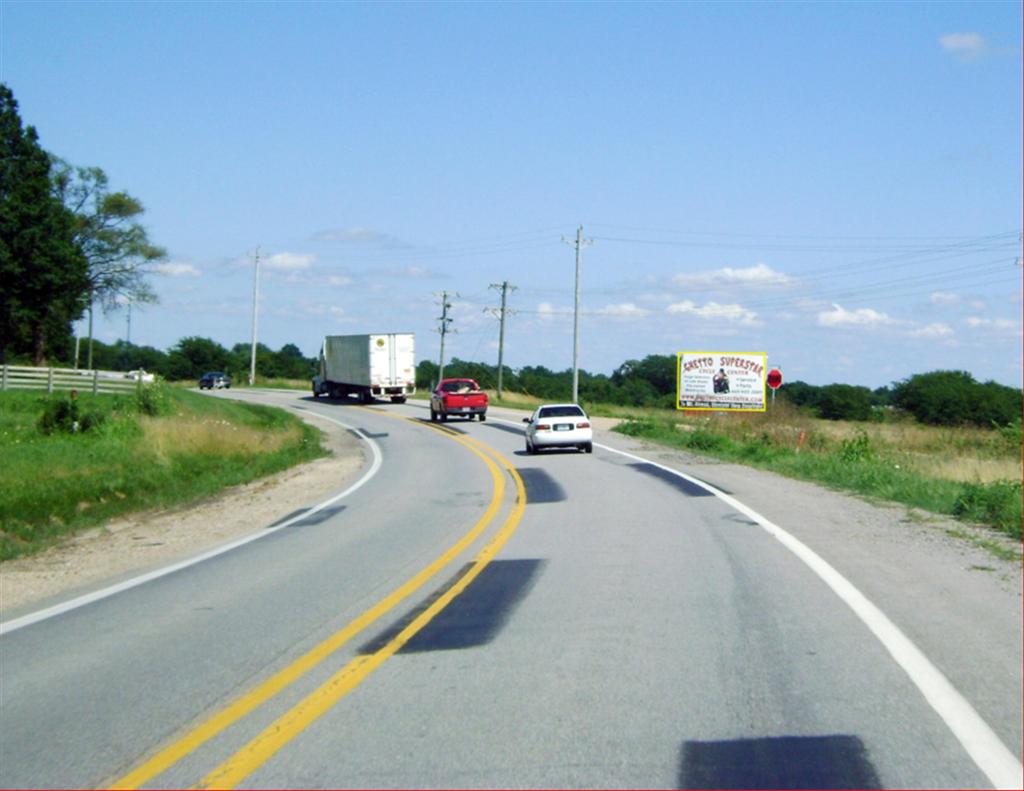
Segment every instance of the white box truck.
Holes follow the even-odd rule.
[[[396,403],[404,403],[407,397],[415,392],[415,376],[414,335],[410,333],[391,333],[336,336],[325,336],[319,358],[319,372],[312,380],[313,396],[327,395],[333,399],[356,394],[364,404],[376,398],[389,398]]]

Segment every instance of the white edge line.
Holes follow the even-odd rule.
[[[594,443],[599,448],[664,470],[706,490],[755,522],[792,552],[820,578],[858,617],[878,639],[923,695],[980,769],[998,789],[1021,789],[1024,784],[1024,766],[972,706],[944,675],[889,618],[831,565],[801,541],[739,501],[711,485],[672,468],[602,444]]]
[[[382,465],[382,456],[379,446],[363,432],[338,420],[316,413],[310,413],[315,417],[335,423],[354,433],[370,447],[373,457],[372,465],[361,478],[346,490],[302,512],[280,524],[262,529],[258,532],[233,541],[191,558],[44,609],[8,621],[0,622],[0,636],[79,608],[152,581],[205,561],[272,534],[308,517],[313,514],[352,494],[376,475]]]

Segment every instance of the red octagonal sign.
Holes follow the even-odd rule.
[[[767,375],[767,384],[772,390],[777,389],[782,385],[783,379],[781,371],[778,369],[772,368]]]

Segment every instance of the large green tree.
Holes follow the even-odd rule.
[[[231,353],[213,339],[191,336],[182,339],[169,350],[166,376],[173,380],[197,378],[207,371],[228,371],[231,367]]]
[[[36,364],[42,364],[49,355],[67,356],[71,323],[81,316],[88,291],[88,266],[82,251],[76,243],[74,217],[53,194],[51,186],[51,159],[38,143],[38,136],[33,126],[23,126],[14,95],[7,85],[0,83],[0,361],[6,361],[8,353],[30,354]]]
[[[955,425],[971,423],[983,426],[998,425],[1009,425],[1020,419],[1022,411],[1022,395],[1020,390],[993,382],[978,383],[969,372],[955,370],[940,370],[922,374],[918,374],[894,385],[892,393],[892,404],[912,414],[919,422],[937,425]]]
[[[102,169],[95,167],[76,167],[54,158],[53,191],[75,218],[74,238],[88,261],[90,338],[89,364],[92,368],[92,313],[97,302],[105,312],[120,308],[125,300],[135,303],[156,302],[157,297],[148,281],[148,265],[165,257],[166,251],[150,242],[146,228],[138,221],[145,209],[140,201],[124,191],[110,192],[108,178]]]

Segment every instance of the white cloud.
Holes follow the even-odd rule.
[[[755,313],[737,304],[721,304],[714,302],[710,302],[703,306],[698,306],[690,300],[672,304],[666,309],[669,314],[692,314],[700,318],[710,320],[721,320],[748,325],[758,324]]]
[[[717,270],[693,274],[679,274],[671,278],[674,284],[681,287],[697,285],[717,285],[783,286],[792,283],[793,279],[783,273],[775,271],[764,263],[759,263],[753,266],[739,269],[728,267]]]
[[[537,305],[537,313],[539,314],[539,318],[543,321],[550,321],[556,318],[559,313],[550,302],[543,302]]]
[[[831,310],[819,312],[817,319],[819,326],[833,327],[846,326],[876,326],[889,325],[897,323],[887,315],[866,307],[855,311],[848,311],[837,304],[833,304]]]
[[[938,40],[940,45],[944,51],[962,61],[972,60],[985,54],[988,48],[984,38],[978,32],[962,32],[941,35]]]
[[[351,285],[353,282],[352,278],[345,276],[336,276],[328,276],[328,283],[333,286],[340,287]]]
[[[304,254],[288,252],[283,252],[268,257],[265,261],[265,266],[269,269],[287,271],[297,271],[309,269],[316,260],[316,256],[308,254]]]
[[[937,305],[952,305],[960,303],[960,296],[956,294],[945,292],[933,292],[930,296],[930,303]]]
[[[1014,330],[1018,327],[1017,322],[1005,319],[991,319],[976,317],[970,317],[966,319],[966,324],[973,328],[980,328],[1002,330]]]
[[[196,267],[189,263],[177,262],[166,262],[156,264],[153,268],[156,273],[162,275],[170,277],[198,277],[202,274]]]
[[[622,303],[620,304],[608,305],[596,311],[600,315],[616,318],[625,319],[636,319],[643,318],[650,315],[650,311],[639,307],[633,303]]]
[[[913,331],[910,334],[914,337],[933,339],[948,337],[954,334],[952,328],[943,323],[933,323]]]

